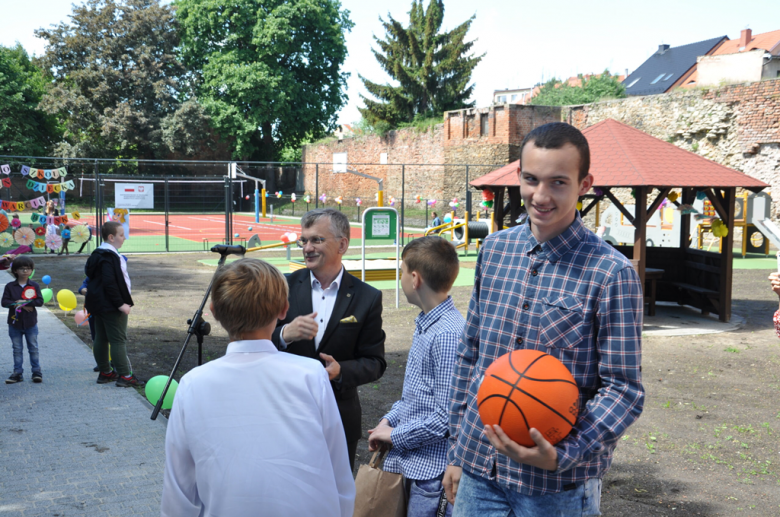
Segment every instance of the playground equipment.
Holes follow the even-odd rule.
[[[771,219],[771,197],[766,193],[751,193],[746,191],[736,199],[734,229],[742,228],[742,256],[749,252],[769,254],[769,241],[780,249],[780,231],[775,232],[772,227]],[[672,203],[667,203],[653,213],[647,223],[646,244],[652,247],[678,247],[681,219],[682,212]],[[632,243],[634,238],[634,227],[614,204],[600,214],[600,220],[603,224],[597,232],[604,240],[614,245]],[[690,235],[696,239],[692,244],[697,249],[703,249],[706,234],[712,231],[712,220],[719,217],[708,199],[697,199],[692,206],[700,216],[699,219],[691,218]],[[631,205],[625,205],[625,209],[633,215],[635,207]],[[720,247],[721,238],[713,236],[710,247],[717,241]]]
[[[241,177],[255,182],[255,189],[254,193],[255,203],[255,222],[259,224],[259,219],[262,211],[262,217],[266,217],[266,181],[262,179],[252,177],[246,174],[234,161],[229,164],[229,174],[231,178]],[[259,184],[262,183],[262,189],[259,189]]]
[[[479,221],[479,212],[477,212],[477,220],[469,220],[469,213],[465,211],[463,219],[455,219],[453,211],[450,216],[450,221],[443,224],[426,230],[424,236],[435,234],[443,237],[445,233],[450,233],[450,238],[457,250],[463,247],[465,256],[468,256],[468,249],[472,239],[476,241],[477,252],[483,239],[489,235],[493,226],[493,215],[491,212],[491,217],[489,221]]]

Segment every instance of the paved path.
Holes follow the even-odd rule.
[[[39,344],[43,383],[32,384],[27,352],[25,346],[24,382],[8,385],[3,382],[13,371],[12,351],[6,323],[7,309],[2,309],[0,320],[0,516],[112,516],[159,515],[164,459],[165,418],[161,416],[155,421],[150,420],[151,407],[133,388],[117,388],[113,384],[97,385],[91,350],[47,309],[39,309]],[[0,286],[12,280],[9,274],[1,272]]]

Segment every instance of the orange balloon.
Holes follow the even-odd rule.
[[[499,425],[512,440],[528,448],[535,445],[529,434],[530,428],[535,428],[552,444],[559,442],[569,433],[576,422],[578,412],[579,390],[573,377],[565,365],[552,356],[538,350],[517,350],[497,358],[486,370],[477,395],[478,409],[483,425]]]

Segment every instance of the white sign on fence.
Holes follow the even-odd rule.
[[[372,220],[372,237],[390,237],[390,214],[378,213],[380,214],[374,214]]]
[[[347,153],[333,153],[333,173],[347,173],[347,159],[348,161]]]
[[[115,208],[144,209],[154,209],[154,183],[115,183]]]

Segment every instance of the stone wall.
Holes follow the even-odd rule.
[[[519,146],[524,136],[535,126],[561,119],[561,108],[513,105],[504,105],[485,108],[458,110],[445,113],[443,123],[426,132],[408,128],[390,132],[383,137],[373,135],[323,141],[304,146],[303,153],[305,184],[306,192],[315,193],[316,171],[312,163],[319,163],[319,192],[330,196],[359,197],[373,200],[377,183],[352,174],[332,174],[333,153],[346,153],[350,169],[383,178],[386,197],[393,196],[400,201],[402,180],[405,187],[406,203],[413,203],[415,196],[443,201],[457,198],[461,200],[465,197],[467,179],[474,179],[519,158]],[[387,165],[379,165],[382,153],[386,153]]]
[[[563,119],[582,129],[609,118],[617,120],[726,166],[745,173],[770,184],[770,194],[774,192],[776,211],[780,200],[780,80],[769,80],[743,85],[735,85],[709,89],[676,90],[668,94],[624,99],[563,108]]]

